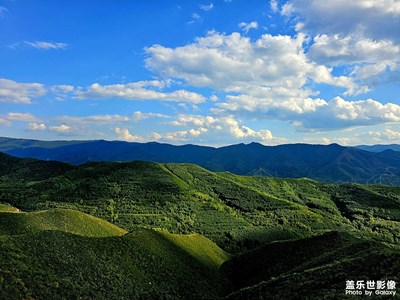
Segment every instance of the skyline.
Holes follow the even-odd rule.
[[[239,143],[258,142],[267,145],[287,143],[337,143],[344,145],[400,143],[400,30],[400,0],[324,1],[320,0],[252,1],[252,7],[239,0],[199,1],[121,1],[117,4],[104,1],[87,1],[78,5],[70,1],[51,1],[2,0],[0,4],[0,80],[0,136],[48,140],[97,139],[144,142],[153,141],[175,144],[194,144],[216,146]]]

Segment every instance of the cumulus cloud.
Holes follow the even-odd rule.
[[[240,140],[270,141],[274,140],[271,131],[266,129],[254,130],[242,124],[232,115],[225,115],[216,117],[212,116],[195,115],[179,114],[174,122],[170,122],[171,125],[183,127],[197,126],[200,128],[196,131],[192,131],[192,136],[197,136],[201,134],[210,133],[206,138],[212,139],[212,136],[219,136],[223,134],[227,135],[235,139]],[[187,140],[187,136],[190,135],[190,131],[178,131],[174,133],[181,139],[179,140]]]
[[[252,29],[257,29],[258,27],[258,23],[255,21],[249,23],[243,22],[242,22],[237,25],[241,28],[243,32],[247,33]]]
[[[48,127],[43,123],[29,123],[27,129],[29,131],[41,131],[46,129]]]
[[[36,117],[29,113],[15,113],[11,112],[7,114],[7,119],[11,121],[28,122],[37,122],[38,120]]]
[[[24,41],[25,44],[37,49],[46,49],[44,50],[53,49],[64,49],[68,46],[67,45],[66,43],[56,42],[38,41],[30,42],[32,41]]]
[[[11,122],[4,117],[0,115],[0,125],[4,126],[8,126],[12,125],[12,122]]]
[[[370,137],[373,141],[377,143],[390,142],[400,142],[400,131],[396,130],[396,131],[389,128],[385,128],[384,130],[380,131],[369,131],[363,135]]]
[[[259,119],[275,119],[290,122],[300,130],[331,130],[356,126],[366,126],[400,121],[400,106],[396,104],[392,103],[383,104],[372,99],[353,101],[347,101],[339,96],[328,102],[324,99],[298,98],[294,98],[279,102],[272,99],[259,98],[243,95],[237,96],[228,96],[225,102],[219,103],[215,113],[225,114],[235,112],[236,114],[253,117]]]
[[[157,113],[143,113],[140,111],[134,111],[132,115],[132,119],[137,122],[138,121],[139,121],[151,118],[169,118],[169,116],[163,114]]]
[[[262,89],[270,89],[276,87],[292,90],[301,90],[309,79],[315,79],[319,82],[351,88],[353,84],[349,78],[335,78],[333,75],[317,78],[314,70],[319,66],[309,60],[304,52],[303,45],[305,38],[301,33],[297,37],[283,36],[274,36],[266,33],[253,42],[247,37],[242,36],[238,33],[233,33],[229,35],[222,34],[212,31],[204,37],[197,38],[194,43],[182,47],[170,48],[159,45],[154,45],[146,50],[149,56],[146,60],[146,66],[152,71],[161,76],[168,78],[178,78],[193,86],[210,87],[228,92],[254,93]],[[327,73],[331,71],[326,68]]]
[[[187,130],[176,131],[164,133],[163,134],[157,133],[153,133],[151,134],[151,138],[158,141],[158,140],[162,140],[172,142],[184,142],[188,141],[191,137],[197,137],[209,131],[205,128],[192,129],[194,128]]]
[[[165,82],[153,80],[155,81],[142,81],[123,84],[101,85],[99,83],[95,83],[84,89],[83,88],[75,90],[75,94],[78,99],[89,99],[120,98],[130,100],[156,100],[180,102],[201,103],[206,101],[205,97],[197,93],[184,90],[178,90],[170,92],[161,92],[154,89],[156,88],[161,89],[165,87]]]
[[[342,36],[338,34],[330,35],[322,34],[314,37],[314,42],[311,47],[309,53],[310,56],[313,60],[323,64],[338,65],[344,64],[365,63],[380,63],[385,62],[390,63],[395,62],[400,60],[400,45],[398,45],[389,40],[381,40],[377,41],[366,38],[356,38],[352,36]]]
[[[46,94],[46,89],[43,84],[35,83],[19,83],[8,79],[0,78],[0,102],[9,103],[30,104],[33,98],[37,98],[42,96]]]
[[[115,134],[119,137],[117,138],[124,141],[135,142],[140,142],[144,140],[143,137],[136,135],[131,134],[127,128],[120,128],[118,127],[114,129]]]
[[[295,17],[297,21],[302,23],[301,30],[315,34],[326,34],[331,35],[338,34],[345,36],[354,34],[377,40],[385,39],[400,42],[400,32],[393,28],[400,28],[400,2],[397,0],[356,0],[352,1],[340,0],[332,0],[328,1],[322,0],[289,0],[282,6],[281,13],[287,16]]]
[[[65,124],[61,124],[61,125],[54,126],[50,126],[50,130],[55,132],[62,133],[67,133],[71,132],[72,128],[69,126]]]

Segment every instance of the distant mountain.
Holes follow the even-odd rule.
[[[400,151],[400,145],[396,144],[390,144],[388,145],[362,145],[356,146],[356,148],[367,151],[372,152],[381,152],[387,150]]]
[[[307,177],[312,179],[329,182],[381,183],[385,184],[400,185],[400,153],[390,150],[377,153],[367,151],[353,147],[344,147],[336,144],[326,145],[290,144],[275,146],[265,146],[258,143],[240,144],[217,148],[192,145],[177,146],[153,142],[149,143],[132,143],[117,141],[54,141],[50,142],[18,139],[0,138],[0,150],[8,154],[24,158],[30,157],[45,160],[53,160],[71,163],[77,165],[92,161],[121,161],[140,160],[158,162],[193,163],[212,171],[227,171],[241,175],[252,175],[297,178]]]

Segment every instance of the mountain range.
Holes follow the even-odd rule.
[[[232,145],[218,148],[192,145],[186,145],[178,146],[153,142],[145,143],[97,140],[91,141],[45,141],[5,138],[0,138],[0,151],[15,156],[23,158],[33,158],[66,162],[74,165],[78,165],[93,161],[125,161],[138,160],[158,162],[193,163],[201,166],[211,171],[227,171],[235,174],[295,178],[301,178],[305,177],[326,182],[342,182],[375,183],[395,185],[400,185],[400,152],[396,151],[400,146],[392,145],[346,147],[335,144],[328,145],[290,144],[274,146],[266,146],[256,143]]]

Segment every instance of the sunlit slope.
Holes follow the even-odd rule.
[[[20,212],[20,210],[6,203],[0,203],[0,213],[3,212],[16,213]]]
[[[229,256],[213,243],[198,235],[177,236],[148,229],[137,229],[127,235],[97,238],[74,235],[58,231],[45,231],[17,236],[0,236],[0,299],[28,298],[39,299],[74,299],[78,298],[89,299],[213,299],[224,295],[229,292],[229,283],[219,274],[218,267]]]
[[[14,213],[0,212],[0,235],[14,235],[30,233],[34,233],[47,230],[56,230],[84,236],[95,237],[117,236],[125,234],[127,231],[106,221],[78,211],[63,209],[52,209],[50,210],[26,213],[22,212],[18,213]]]
[[[229,259],[230,255],[226,252],[220,248],[214,243],[208,239],[198,234],[190,234],[186,235],[172,234],[165,231],[160,231],[159,233],[170,242],[174,245],[183,250],[188,254],[200,262],[209,267],[213,269],[219,269],[222,263]]]

